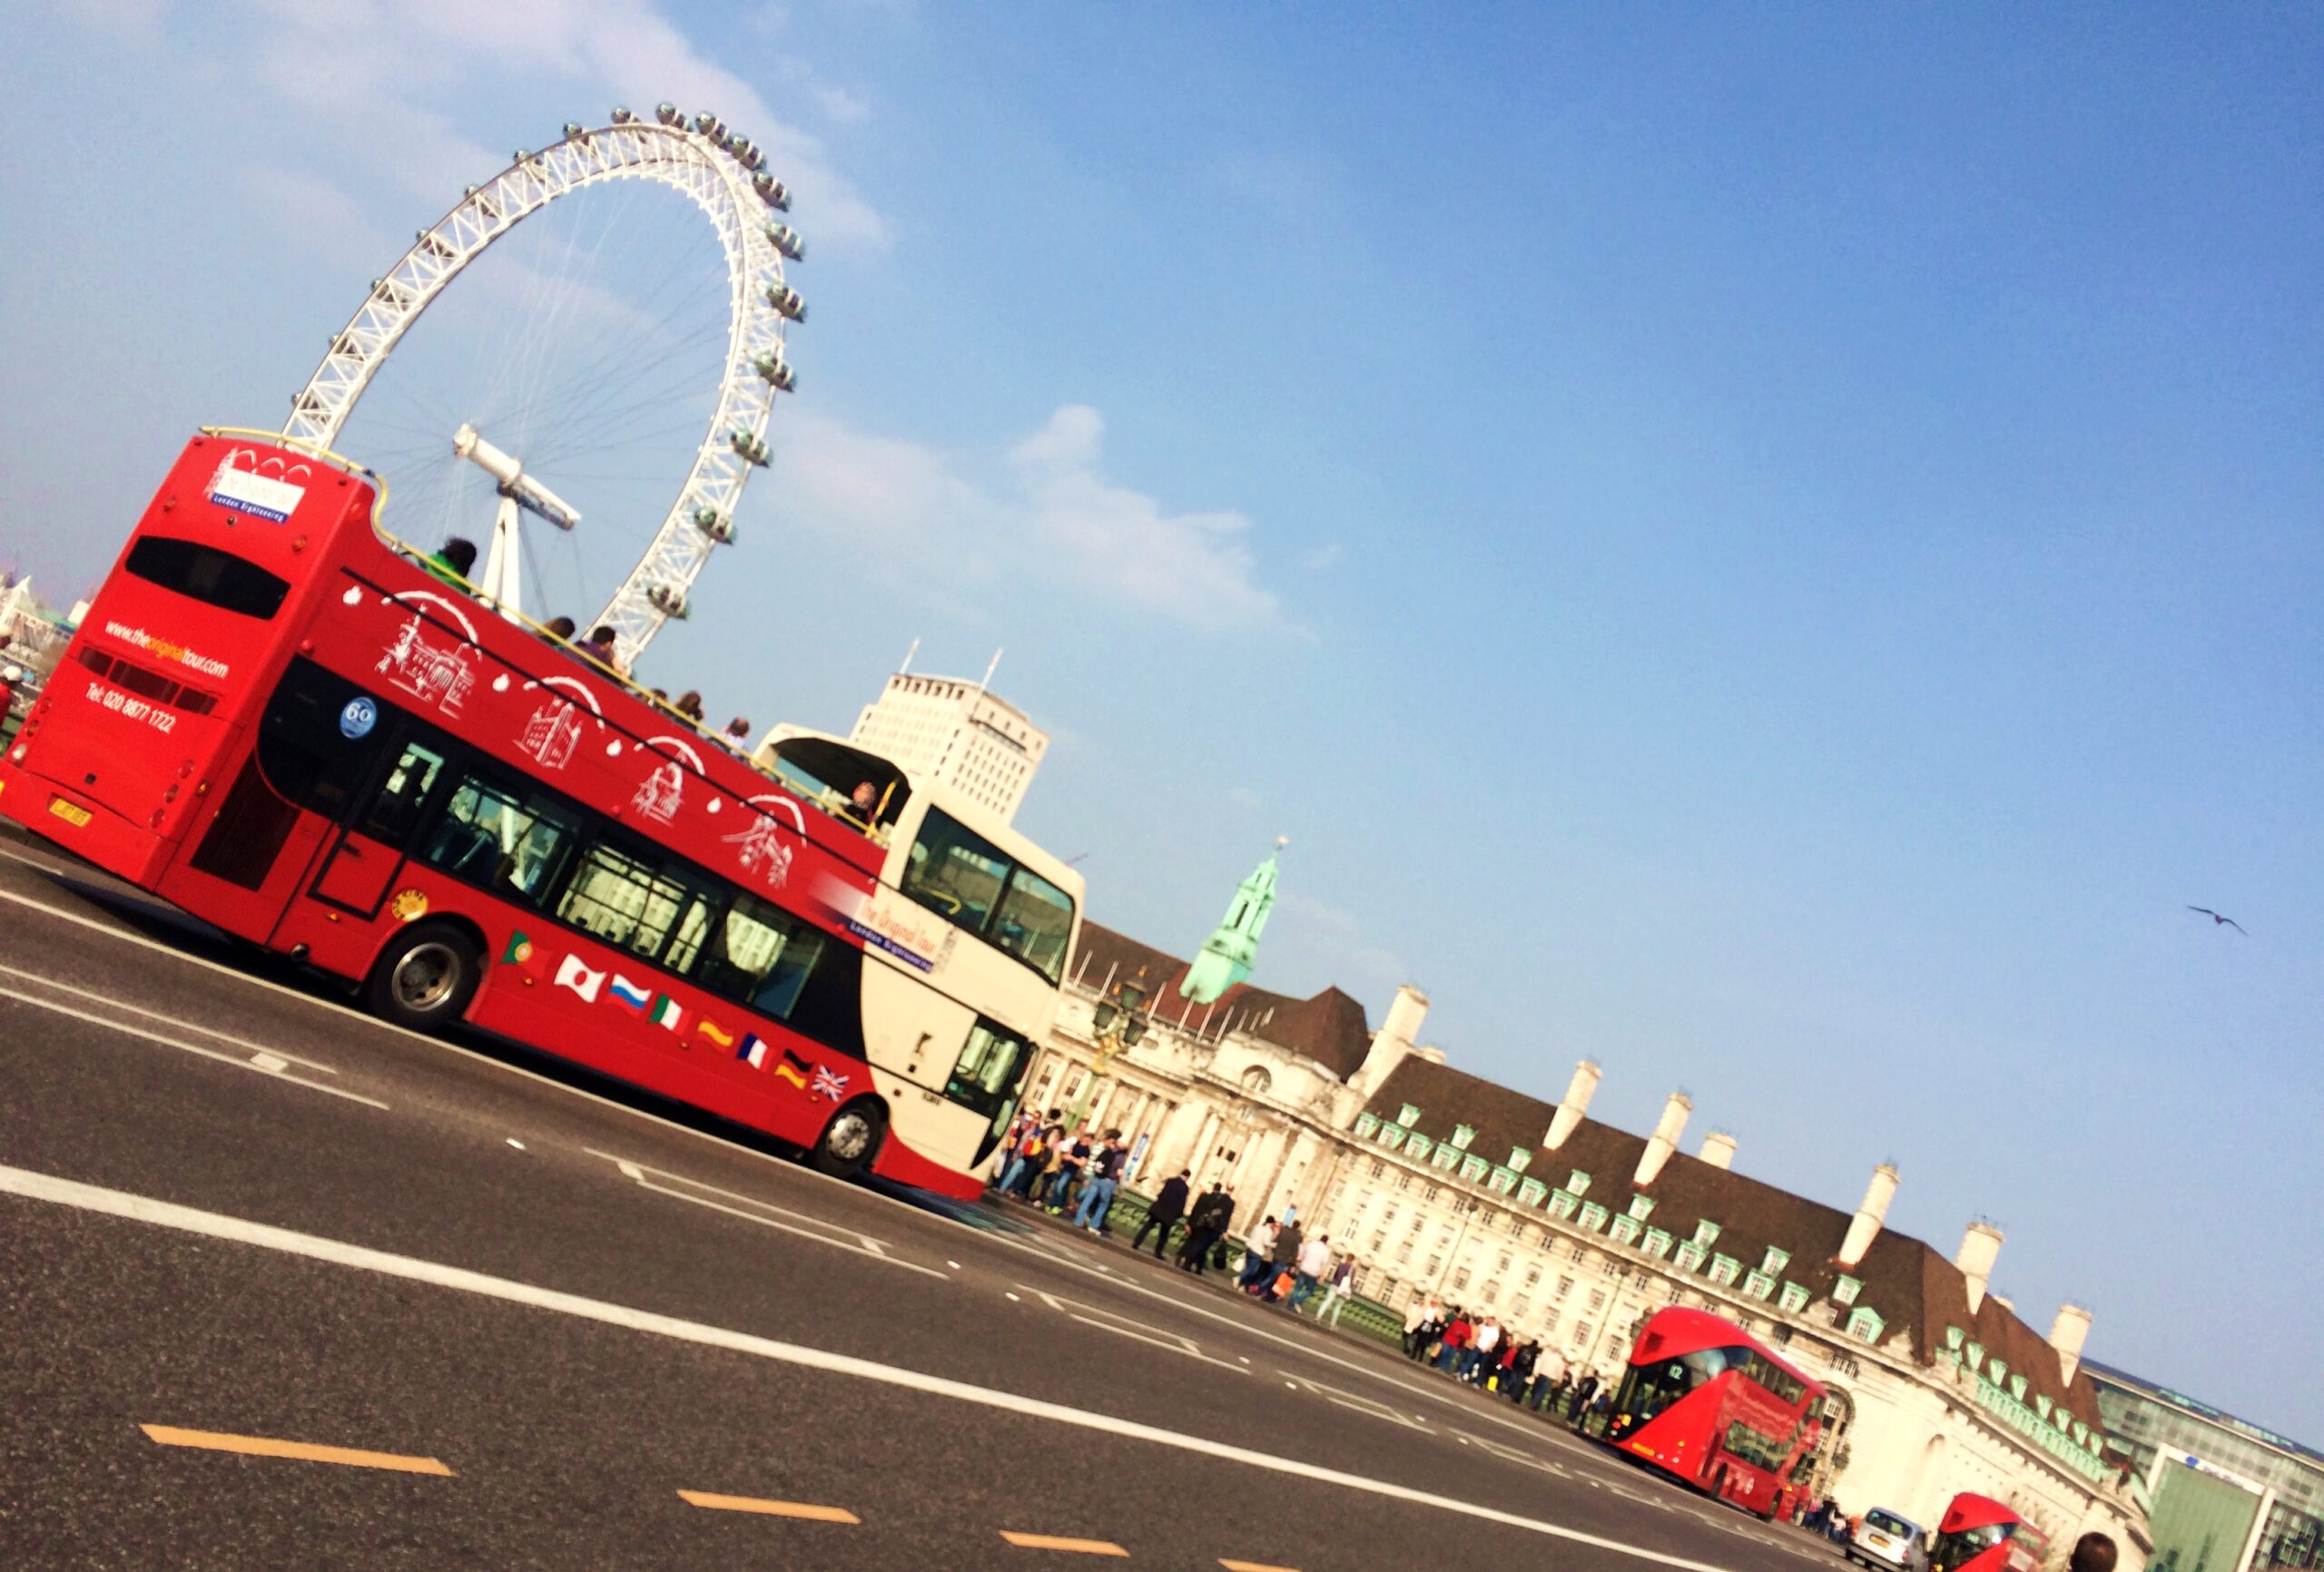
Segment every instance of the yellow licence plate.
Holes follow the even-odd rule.
[[[61,798],[53,800],[49,812],[76,828],[86,827],[93,820],[93,813],[87,810]]]

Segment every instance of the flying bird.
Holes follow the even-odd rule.
[[[2222,924],[2234,928],[2238,933],[2248,937],[2248,932],[2234,919],[2201,907],[2190,905],[2186,909],[2211,917],[2215,926]]]

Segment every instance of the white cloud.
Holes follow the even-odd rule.
[[[823,417],[793,416],[778,463],[785,476],[786,510],[803,524],[862,550],[897,551],[921,564],[926,575],[970,589],[1024,573],[1187,624],[1212,628],[1280,625],[1284,619],[1278,598],[1259,583],[1249,519],[1236,512],[1174,512],[1156,497],[1110,481],[1103,473],[1103,417],[1087,406],[1067,405],[996,462],[864,433]]]
[[[766,150],[772,168],[796,193],[803,223],[821,243],[877,251],[892,242],[891,226],[835,168],[822,140],[777,114],[748,83],[700,52],[681,29],[651,5],[612,0],[345,0],[322,7],[299,0],[244,0],[264,28],[251,67],[262,84],[314,116],[309,129],[379,164],[416,192],[441,197],[506,165],[512,148],[487,149],[433,105],[453,93],[505,91],[515,78],[532,76],[573,84],[576,117],[593,123],[617,98],[644,113],[665,99],[693,112],[709,108]],[[134,14],[144,8],[113,0],[102,10]],[[224,68],[244,69],[238,48]]]

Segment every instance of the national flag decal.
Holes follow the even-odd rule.
[[[529,977],[539,977],[542,958],[537,948],[526,933],[514,929],[501,958],[502,964],[513,966]]]
[[[783,1063],[776,1066],[773,1073],[779,1077],[803,1089],[808,1085],[806,1072],[810,1068],[809,1062],[788,1049],[783,1051]]]
[[[843,1095],[849,1080],[847,1076],[835,1074],[828,1068],[820,1066],[815,1067],[809,1089],[812,1095],[835,1101]]]
[[[568,955],[562,959],[554,981],[558,986],[568,987],[586,1000],[594,1003],[606,978],[606,973],[587,968],[577,956]]]
[[[667,995],[656,995],[645,1017],[648,1021],[674,1033],[678,1031],[683,1020],[684,1010]]]
[[[654,999],[651,992],[617,973],[613,975],[608,990],[615,1002],[635,1011],[642,1012]]]
[[[729,1047],[734,1045],[734,1037],[714,1021],[706,1017],[697,1023],[694,1028],[696,1035],[705,1038],[719,1047]]]
[[[755,1034],[746,1032],[735,1050],[735,1058],[746,1061],[754,1068],[763,1068],[767,1052],[767,1044]]]

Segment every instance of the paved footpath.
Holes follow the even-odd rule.
[[[816,1174],[645,1096],[503,1044],[428,1039],[369,1020],[322,986],[249,955],[36,847],[0,840],[0,1567],[1041,1567],[1118,1559],[1152,1567],[1683,1568],[1793,1572],[1835,1561],[1822,1547],[1674,1488],[1502,1402],[1452,1386],[1381,1349],[1254,1305],[1110,1243],[972,1208],[965,1218]]]

